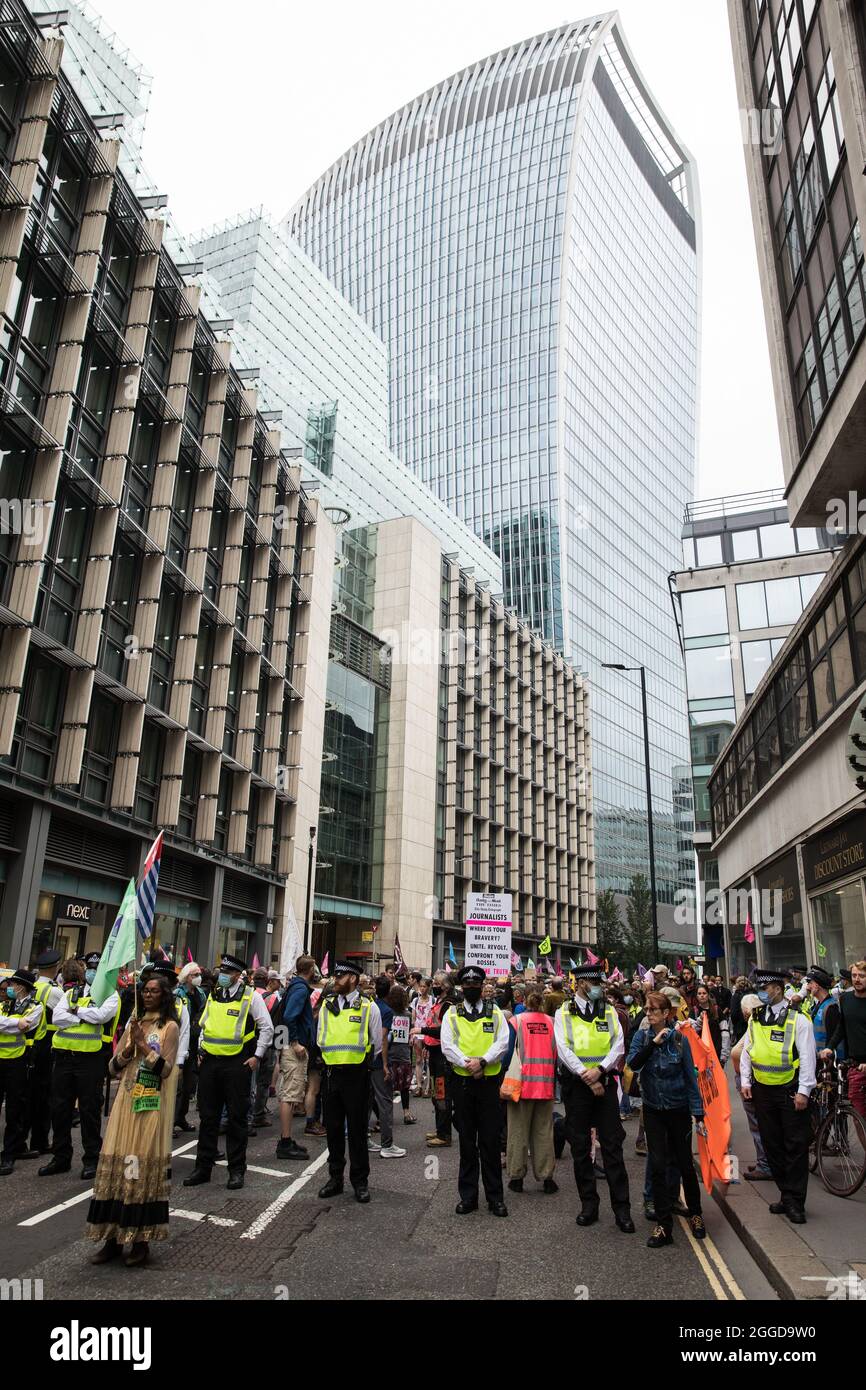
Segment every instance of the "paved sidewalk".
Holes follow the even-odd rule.
[[[866,1282],[866,1183],[852,1198],[844,1199],[829,1194],[817,1174],[810,1174],[806,1208],[807,1224],[794,1227],[784,1216],[769,1214],[769,1204],[779,1199],[774,1182],[750,1182],[745,1179],[725,1187],[717,1183],[713,1191],[716,1201],[782,1299],[826,1299],[835,1291],[836,1297],[849,1298],[857,1287],[856,1275]],[[756,1160],[745,1114],[727,1067],[727,1074],[732,1093],[732,1152],[738,1158],[740,1173]],[[827,1282],[840,1279],[849,1281],[841,1286]]]

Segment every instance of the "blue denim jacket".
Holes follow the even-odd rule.
[[[652,1029],[639,1029],[634,1032],[629,1049],[627,1062],[632,1071],[640,1073],[641,1090],[645,1103],[652,1109],[665,1110],[688,1109],[693,1116],[703,1116],[704,1109],[689,1048],[681,1035],[674,1029],[659,1046],[654,1045]]]

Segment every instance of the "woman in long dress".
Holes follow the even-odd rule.
[[[117,1257],[125,1246],[124,1264],[141,1265],[148,1259],[150,1242],[167,1239],[171,1172],[171,1148],[177,1073],[174,1065],[180,1036],[171,982],[163,975],[149,974],[138,990],[138,1007],[130,1019],[110,1064],[110,1075],[121,1077],[101,1150],[87,1219],[89,1239],[106,1242],[90,1261],[99,1265]]]

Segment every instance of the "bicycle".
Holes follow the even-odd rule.
[[[838,1070],[830,1060],[821,1069],[816,1090],[822,1092],[813,1108],[813,1142],[810,1154],[810,1170],[817,1170],[826,1189],[833,1195],[848,1197],[857,1192],[866,1179],[866,1124],[847,1097],[847,1064],[841,1063]]]

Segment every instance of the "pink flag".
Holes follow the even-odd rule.
[[[585,953],[586,955],[586,963],[592,965],[599,963],[599,958],[596,956],[587,948]]]
[[[329,952],[327,952],[323,960],[321,968],[321,974],[326,977],[328,973],[329,961]]]
[[[452,967],[450,963],[446,961],[445,966],[445,973],[452,973]]]
[[[253,961],[252,966],[253,971],[259,969],[260,965],[259,959],[257,953],[254,953]]]
[[[510,959],[512,967],[519,969],[521,964],[521,960],[517,953],[512,949]]]
[[[187,962],[193,962],[193,956],[188,946],[187,949]]]
[[[562,969],[560,951],[558,948],[557,950],[555,962],[555,970],[557,975],[562,975]]]
[[[678,958],[677,963],[677,970],[682,972],[683,967],[683,963],[681,958]]]
[[[747,910],[747,919],[744,931],[744,938],[747,943],[751,944],[755,942],[755,933],[751,921],[750,912]]]

